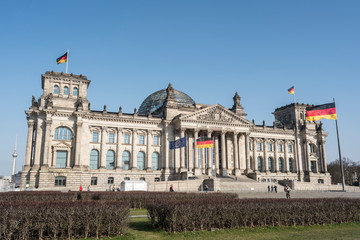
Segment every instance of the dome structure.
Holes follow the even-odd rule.
[[[172,99],[173,103],[174,101],[178,107],[190,107],[195,106],[195,103],[193,99],[186,94],[182,92],[172,88],[170,83],[168,89],[163,89],[153,93],[146,98],[142,103],[138,111],[138,114],[143,115],[147,115],[150,110],[151,114],[152,114],[162,107],[165,103],[168,96],[169,88],[171,89]]]

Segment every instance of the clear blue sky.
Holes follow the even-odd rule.
[[[93,110],[101,110],[105,103],[108,111],[117,111],[121,105],[124,112],[133,112],[150,93],[167,87],[170,81],[174,88],[186,93],[198,103],[215,104],[231,107],[233,94],[238,91],[248,119],[260,124],[264,119],[268,125],[272,125],[274,109],[291,103],[293,99],[286,90],[294,84],[297,102],[313,104],[324,104],[336,98],[342,150],[342,155],[356,161],[360,160],[359,92],[360,88],[360,0],[339,1],[325,0],[290,1],[286,0],[226,1],[197,0],[166,1],[1,1],[0,6],[0,70],[2,89],[0,155],[0,175],[11,175],[12,157],[16,134],[18,134],[18,153],[17,172],[24,163],[27,126],[24,110],[30,107],[32,94],[37,98],[42,94],[41,75],[49,70],[65,72],[65,64],[57,65],[55,60],[69,49],[69,72],[86,75],[92,81],[87,95]],[[324,128],[329,134],[326,145],[328,163],[338,157],[336,139],[335,120],[323,120]]]

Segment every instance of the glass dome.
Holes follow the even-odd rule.
[[[142,115],[146,115],[148,114],[150,109],[152,115],[157,110],[162,107],[167,97],[167,93],[166,89],[162,89],[149,95],[142,103],[138,111],[138,114]],[[174,94],[174,100],[177,104],[177,106],[182,107],[188,107],[195,106],[195,103],[193,99],[186,94],[180,91],[174,89],[173,96]]]

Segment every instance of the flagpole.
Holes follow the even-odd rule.
[[[342,189],[345,193],[345,182],[344,175],[343,164],[341,156],[341,152],[339,136],[338,127],[337,118],[337,116],[335,120],[336,124],[337,137],[338,147],[338,148],[340,164],[341,171],[342,185]],[[335,99],[336,98],[333,98],[333,101],[336,108]]]
[[[68,73],[68,69],[69,55],[69,49],[67,49],[67,55],[66,68],[66,73]]]
[[[298,134],[297,122],[295,122],[295,143],[296,159],[296,165],[298,177],[298,180],[302,179],[301,178],[301,176],[299,168],[299,163],[298,146],[298,136],[297,132]],[[296,113],[296,107],[295,94],[295,90],[293,94],[294,106],[294,110]]]

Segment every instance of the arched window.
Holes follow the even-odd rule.
[[[280,157],[278,160],[278,163],[280,172],[284,172],[284,169],[283,158]]]
[[[69,93],[69,89],[66,85],[63,90],[63,94],[66,95],[70,94]]]
[[[293,172],[294,168],[293,159],[291,158],[289,158],[289,171],[292,172]]]
[[[258,171],[262,172],[263,168],[262,158],[259,156],[257,159]]]
[[[268,159],[268,167],[270,172],[274,172],[273,164],[273,160],[270,156]]]
[[[124,151],[122,155],[122,168],[125,170],[129,170],[130,166],[130,153],[128,151]]]
[[[145,156],[144,152],[139,152],[137,156],[137,169],[142,170],[144,170],[145,164]]]
[[[89,168],[92,169],[98,169],[99,163],[99,152],[97,150],[93,149],[93,151],[92,149],[90,155],[90,159]]]
[[[59,86],[58,85],[54,85],[54,88],[53,93],[55,94],[59,94]]]
[[[159,153],[155,152],[152,154],[152,170],[159,170]]]
[[[59,140],[71,140],[72,136],[72,134],[70,130],[71,129],[69,129],[65,127],[60,127],[55,130],[55,132],[54,139]]]
[[[109,150],[106,155],[106,169],[114,169],[115,165],[114,158],[115,160],[115,155],[114,151]]]
[[[73,96],[78,96],[78,88],[74,87],[73,90]]]

